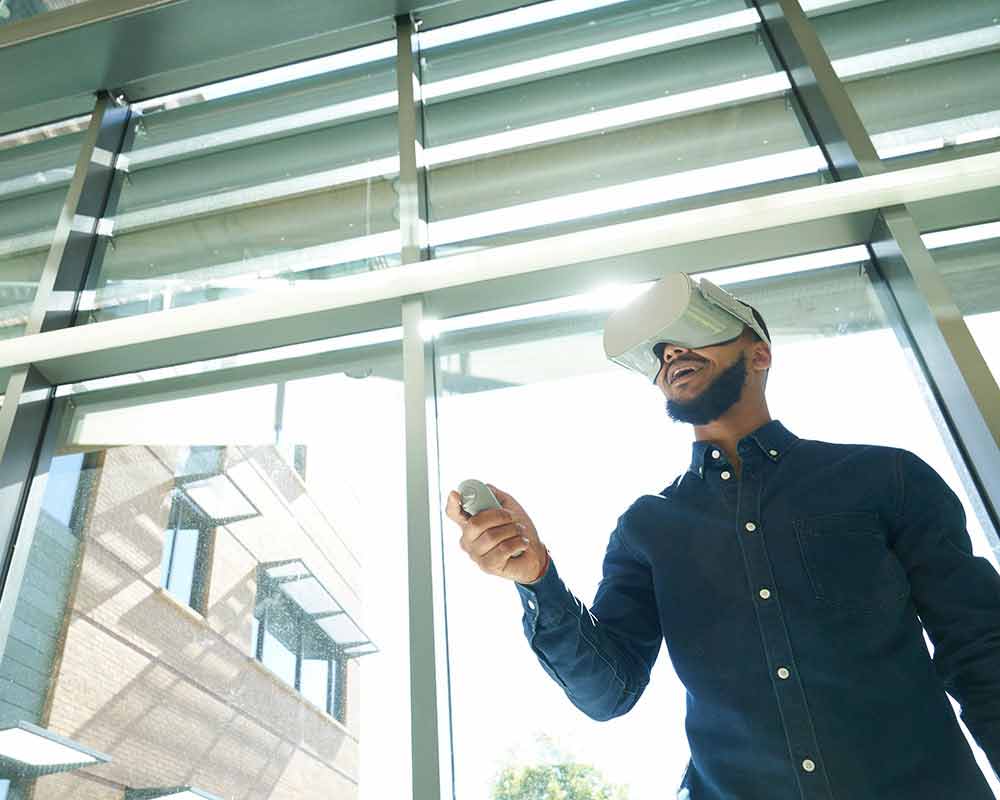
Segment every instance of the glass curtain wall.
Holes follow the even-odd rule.
[[[81,120],[69,125],[56,124],[0,138],[0,340],[23,335],[60,214],[85,134],[80,131]],[[89,118],[81,123],[85,129]]]
[[[110,763],[57,774],[24,775],[16,786],[36,800],[76,797],[123,797],[126,791],[190,785],[219,797],[398,798],[409,793],[409,675],[405,522],[401,345],[398,341],[341,354],[335,341],[327,352],[253,367],[214,369],[199,375],[74,394],[60,401],[58,445],[48,475],[37,525],[23,532],[31,551],[20,587],[13,624],[0,652],[0,728],[30,722],[112,757]]]
[[[128,139],[126,177],[117,184],[107,218],[113,235],[100,263],[93,266],[85,323],[264,291],[274,294],[304,283],[399,265],[398,134],[394,42],[386,42],[137,105]]]
[[[691,463],[691,428],[669,420],[661,390],[605,359],[601,336],[608,309],[593,309],[531,318],[531,306],[519,309],[527,319],[515,323],[489,324],[482,315],[475,326],[442,334],[436,344],[442,489],[445,493],[472,476],[512,494],[530,515],[569,589],[589,606],[601,577],[602,559],[617,518],[642,494],[658,494]],[[540,764],[579,763],[595,766],[607,787],[625,787],[628,800],[660,800],[678,787],[689,754],[684,731],[685,690],[671,667],[668,636],[643,697],[626,716],[598,723],[579,712],[541,668],[524,638],[521,601],[510,581],[483,574],[458,545],[454,523],[448,523],[444,537],[457,794],[463,800],[489,800],[501,782]],[[975,552],[997,567],[997,558],[924,400],[923,390],[887,325],[859,262],[783,275],[780,264],[755,266],[757,278],[747,280],[748,270],[728,269],[704,274],[760,310],[772,336],[773,364],[766,391],[770,413],[799,437],[846,443],[862,442],[909,449],[931,464],[962,499]],[[517,687],[515,698],[500,704],[482,686]],[[465,432],[489,419],[489,440],[470,443]],[[486,718],[491,726],[490,747],[483,747],[478,735]],[[986,757],[970,738],[983,770],[993,777]],[[833,365],[852,364],[850,381]]]
[[[0,0],[0,28],[4,25],[18,22],[34,16],[89,1],[90,0]]]
[[[934,250],[934,257],[976,343],[996,380],[1000,384],[1000,223],[987,223],[970,227],[965,237],[955,236],[947,237],[943,231],[934,238],[942,246]]]
[[[786,76],[775,68],[759,34],[756,13],[739,0],[711,0],[703,3],[638,1],[611,4],[532,25],[452,41],[447,28],[420,34],[431,245],[438,256],[820,183],[826,166],[818,147],[811,146],[788,101]]]
[[[58,774],[0,775],[0,797],[123,799],[128,790],[186,786],[232,798],[412,798],[410,652],[435,644],[409,635],[407,590],[418,581],[407,562],[407,512],[406,459],[401,328],[362,343],[332,341],[251,353],[195,364],[197,347],[145,373],[60,385],[40,511],[18,532],[26,569],[3,590],[10,631],[0,628],[0,726],[34,723],[111,756],[110,763]],[[602,0],[581,6],[547,1],[520,12],[419,31],[431,256],[439,257],[824,183],[829,173],[763,43],[754,11],[738,0]],[[322,280],[400,266],[399,150],[395,42],[382,43],[136,105],[117,177],[77,324],[89,324],[258,292],[279,303]],[[668,420],[659,390],[605,359],[600,332],[614,301],[587,297],[450,320],[433,345],[441,498],[468,476],[490,482],[516,497],[532,517],[570,589],[589,602],[615,520],[640,494],[661,492],[690,462],[691,431]],[[597,784],[630,800],[660,800],[676,788],[687,759],[684,692],[664,645],[645,695],[629,715],[597,724],[577,711],[539,665],[524,639],[518,595],[509,582],[483,575],[458,546],[455,526],[445,519],[439,540],[447,658],[435,664],[449,693],[456,800],[488,800],[527,769],[576,763]],[[775,342],[768,396],[771,415],[800,437],[905,447],[933,466],[962,500],[975,553],[997,567],[997,536],[963,470],[955,468],[934,400],[888,324],[869,280],[863,246],[811,258],[743,265],[722,248],[706,276],[761,309]],[[994,149],[1000,141],[995,2],[803,1],[881,156],[892,169]],[[58,135],[0,139],[0,339],[22,332],[84,134],[68,126]],[[992,191],[913,205],[912,213],[986,360],[998,376],[998,204]],[[997,796],[1000,789],[982,751],[969,741]],[[663,271],[685,268],[661,252]],[[796,251],[807,256],[820,245],[801,240]],[[485,419],[490,436],[469,441]]]
[[[1000,134],[1000,92],[996,78],[1000,70],[1000,7],[992,0],[953,0],[943,3],[932,0],[879,0],[873,3],[856,5],[814,20],[816,31],[880,155],[892,169],[912,163],[903,156],[920,152],[940,160],[967,154],[972,148],[995,148]]]

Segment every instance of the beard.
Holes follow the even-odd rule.
[[[717,419],[724,414],[739,400],[747,375],[745,354],[741,354],[739,359],[726,369],[698,395],[687,401],[668,399],[666,403],[667,414],[672,420],[697,425],[704,425]]]

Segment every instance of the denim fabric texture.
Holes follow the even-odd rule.
[[[662,642],[687,693],[685,727],[691,757],[679,787],[676,775],[664,775],[664,796],[709,800],[993,800],[993,794],[958,723],[946,692],[960,704],[961,717],[995,769],[1000,771],[1000,576],[988,560],[973,555],[961,501],[929,464],[902,448],[800,439],[774,419],[738,442],[742,473],[738,479],[722,450],[696,440],[689,469],[658,495],[641,495],[619,518],[607,544],[602,579],[589,608],[569,591],[557,572],[555,553],[543,578],[531,585],[515,584],[523,606],[523,632],[542,667],[575,706],[594,720],[607,720],[630,711],[645,690]],[[925,629],[935,650],[931,657],[924,638]]]

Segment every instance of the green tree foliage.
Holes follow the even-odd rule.
[[[576,762],[572,757],[561,751],[548,736],[538,737],[538,744],[547,754],[539,764],[509,763],[500,770],[492,790],[492,800],[628,800],[627,788],[607,783],[599,771],[592,766]]]

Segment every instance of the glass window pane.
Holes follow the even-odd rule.
[[[65,526],[66,481],[51,480],[38,521],[18,534],[32,548],[23,582],[5,587],[17,601],[11,637],[0,643],[0,727],[25,719],[112,756],[99,786],[183,786],[192,783],[192,765],[197,765],[197,786],[219,797],[251,796],[265,786],[267,796],[336,796],[373,800],[411,796],[409,654],[403,430],[402,349],[395,343],[322,352],[277,361],[258,358],[248,370],[232,367],[181,380],[149,380],[62,399],[56,466],[83,472],[70,519],[80,521],[75,531]],[[378,652],[348,660],[344,680],[347,713],[339,723],[311,708],[326,709],[322,670],[330,640],[298,606],[273,604],[260,585],[271,564],[302,564],[378,646]],[[189,578],[198,526],[188,518],[195,511],[178,509],[176,483],[198,465],[210,465],[241,491],[260,513],[213,529],[203,614],[189,614],[160,588],[163,555],[169,530],[176,529],[173,581]],[[55,800],[94,793],[90,770],[41,777],[33,786],[34,800]],[[273,442],[276,427],[291,432],[309,453],[309,487]],[[337,515],[336,497],[354,497],[358,514]],[[305,655],[298,691],[294,686],[300,631]],[[284,425],[275,419],[279,384],[286,396]],[[255,658],[255,633],[263,617],[263,659]],[[324,499],[323,511],[316,496],[335,480],[340,492]]]
[[[670,422],[660,390],[607,360],[601,343],[606,310],[569,313],[440,334],[437,344],[438,395],[440,451],[443,495],[471,476],[491,483],[514,496],[530,515],[570,591],[589,605],[602,575],[602,559],[618,518],[641,494],[657,494],[689,466],[693,439],[691,427]],[[445,521],[444,544],[454,752],[458,797],[488,797],[502,768],[551,762],[553,747],[598,771],[607,784],[627,786],[629,800],[659,800],[679,785],[689,754],[685,730],[686,692],[663,645],[644,696],[628,714],[607,722],[595,722],[577,710],[541,667],[524,637],[521,602],[511,582],[483,574],[452,537],[455,524]],[[802,438],[903,447],[932,465],[962,500],[975,552],[998,566],[963,475],[959,475],[923,398],[923,389],[878,307],[873,290],[856,263],[734,284],[721,269],[714,279],[761,311],[773,338],[773,363],[766,392],[773,416]],[[491,447],[469,447],[468,431],[489,419]],[[499,703],[482,686],[517,686],[518,703]],[[986,757],[969,738],[984,771],[993,778]],[[490,729],[490,748],[477,746],[483,728]],[[851,381],[831,365],[851,364]]]
[[[296,654],[293,648],[281,641],[276,634],[265,628],[262,659],[265,666],[275,675],[291,686],[295,685],[296,659]]]
[[[130,179],[123,184],[112,215],[115,242],[104,253],[96,286],[95,306],[86,321],[95,321],[263,291],[275,292],[305,282],[399,265],[399,239],[396,185],[399,147],[395,87],[395,43],[389,42],[306,62],[281,72],[282,82],[272,83],[273,70],[240,80],[236,94],[231,83],[208,86],[180,98],[144,103],[134,122],[134,136],[127,154]]]
[[[192,601],[192,592],[197,562],[200,531],[192,529],[178,529],[170,532],[169,543],[169,551],[165,545],[164,556],[170,558],[168,576],[164,587],[182,602],[190,605]]]
[[[43,13],[91,1],[89,0],[0,0],[0,27],[7,24],[18,22]]]
[[[1000,30],[997,4],[989,0],[954,0],[945,4],[934,0],[885,0],[857,5],[813,20],[821,41],[882,158],[899,158],[891,166],[906,166],[905,154],[932,153],[935,158],[951,158],[966,153],[970,145],[979,142],[978,148],[995,147],[1000,133],[1000,98],[995,77],[1000,69]]]
[[[89,124],[89,117],[83,121],[31,130],[0,137],[0,340],[23,334],[76,162],[85,134],[78,129]]]
[[[422,34],[431,242],[438,255],[819,183],[825,167],[821,154],[808,141],[786,96],[787,77],[775,69],[758,32],[755,12],[736,0],[710,0],[698,4],[640,1],[614,4],[529,26],[515,28],[435,47],[435,40],[447,27]]]
[[[932,254],[977,346],[996,380],[1000,384],[1000,223],[988,223],[936,232],[924,236],[933,244],[940,243],[945,246],[932,248]]]
[[[327,702],[329,682],[329,659],[304,659],[302,664],[301,687],[301,693],[316,706],[322,710],[327,711]]]
[[[46,512],[62,525],[70,527],[72,523],[72,515],[76,502],[76,494],[80,484],[82,462],[85,456],[80,453],[54,458],[48,473],[43,506]]]

